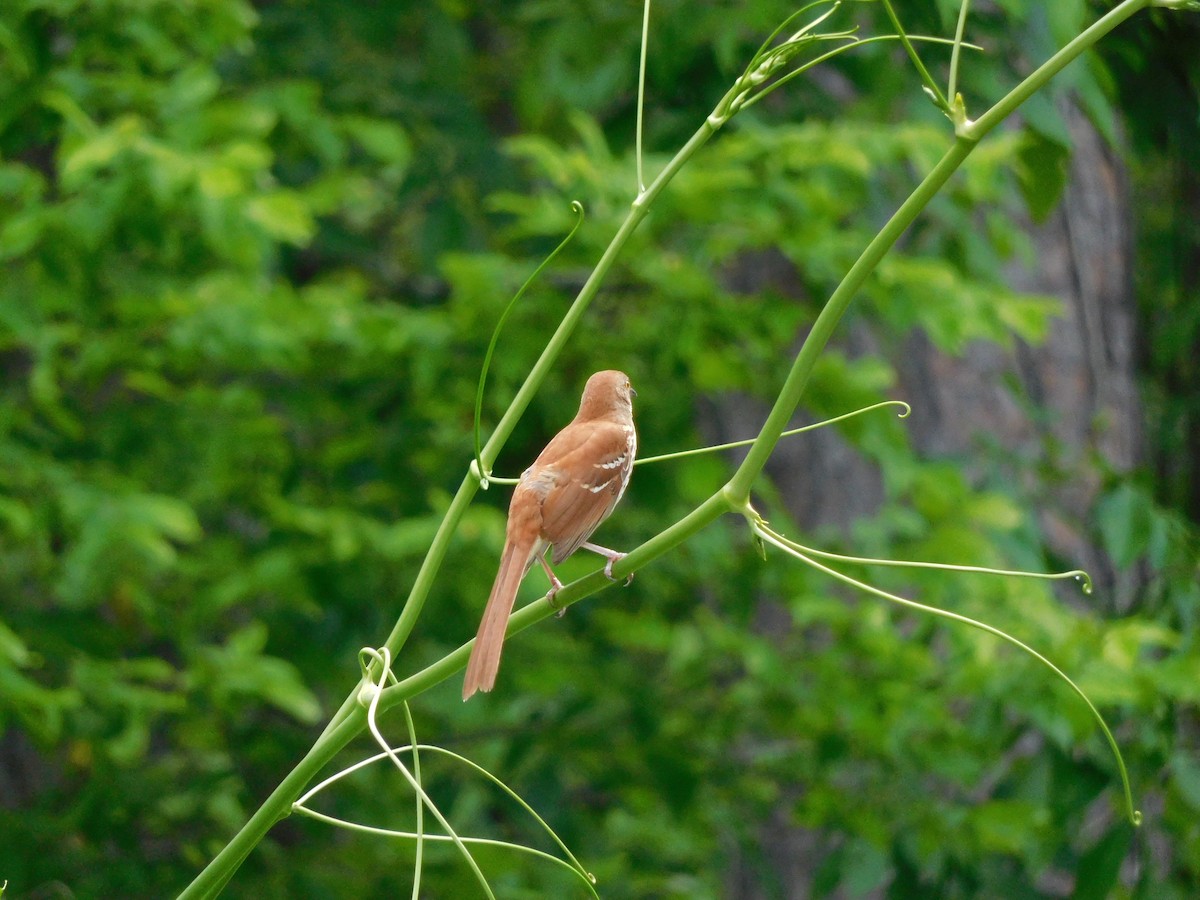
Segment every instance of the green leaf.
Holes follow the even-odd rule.
[[[292,191],[281,190],[253,198],[247,204],[247,214],[250,220],[261,226],[270,237],[298,246],[305,246],[312,238],[316,226],[307,205],[299,195]]]
[[[0,525],[15,539],[19,541],[28,538],[33,530],[34,524],[33,514],[29,505],[15,498],[0,496]]]
[[[1058,205],[1066,185],[1070,155],[1070,145],[1046,137],[1039,132],[1027,129],[1018,152],[1018,183],[1027,206],[1035,222],[1042,223]]]
[[[1126,482],[1119,485],[1112,491],[1101,497],[1097,504],[1096,519],[1107,552],[1111,554],[1118,565],[1124,567],[1132,565],[1147,549],[1152,531],[1152,502],[1144,493],[1131,483]]]
[[[1200,814],[1200,763],[1188,753],[1180,751],[1175,753],[1171,758],[1169,767],[1172,775],[1172,785],[1176,790],[1181,798],[1189,805],[1195,814]]]
[[[343,125],[354,140],[376,159],[395,167],[399,175],[408,168],[412,157],[412,146],[407,134],[401,126],[390,121],[359,116],[348,116],[343,119]]]
[[[1029,845],[1038,841],[1048,822],[1048,813],[1043,807],[1025,801],[1015,800],[993,800],[979,806],[972,812],[971,821],[982,848],[989,853],[1023,853]]]
[[[223,647],[209,647],[204,650],[204,655],[209,664],[207,674],[211,681],[211,689],[221,698],[231,698],[236,695],[252,696],[270,703],[302,723],[313,724],[320,718],[322,707],[316,696],[304,683],[296,667],[288,661],[264,654],[268,634],[266,624],[256,620],[231,635]]]
[[[865,896],[880,889],[886,882],[891,873],[891,869],[887,856],[869,842],[859,839],[850,842],[843,855],[842,866],[843,875],[841,883],[850,897]]]
[[[139,117],[134,115],[126,115],[119,118],[111,125],[102,129],[93,135],[82,139],[65,153],[59,166],[64,189],[74,190],[84,187],[87,179],[93,176],[96,171],[112,164],[120,154],[132,148],[142,137],[145,131],[145,125]]]
[[[36,660],[34,656],[17,634],[2,621],[0,621],[0,658],[15,667],[22,668],[30,665]]]
[[[1106,900],[1116,885],[1122,863],[1128,855],[1134,830],[1126,823],[1122,822],[1113,827],[1093,846],[1081,855],[1076,873],[1076,880],[1073,900]]]
[[[176,497],[161,495],[140,495],[129,499],[127,509],[132,520],[146,526],[154,532],[163,535],[172,540],[188,543],[198,540],[202,535],[202,530],[198,520],[190,505]]]
[[[7,260],[23,255],[33,248],[42,237],[46,221],[43,212],[35,209],[12,216],[0,226],[0,260]]]

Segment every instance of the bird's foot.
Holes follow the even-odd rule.
[[[617,580],[612,570],[614,564],[627,556],[626,553],[615,551],[590,542],[585,542],[581,546],[605,557],[606,561],[603,571],[606,577],[611,581]],[[626,577],[625,584],[627,587],[633,580],[633,572]]]
[[[614,551],[613,555],[609,556],[604,567],[604,574],[611,582],[616,580],[612,570],[614,564],[625,557],[627,554]],[[631,572],[625,579],[625,586],[628,586],[633,580],[635,574]]]
[[[613,553],[611,557],[608,557],[608,562],[604,564],[604,574],[608,581],[617,581],[617,576],[612,574],[612,565],[625,557],[625,553]],[[630,575],[625,581],[626,585],[634,579],[634,576]]]
[[[563,585],[559,583],[551,586],[546,595],[546,599],[550,606],[556,610],[555,617],[560,619],[565,615],[566,607],[558,604],[556,599],[559,591]]]
[[[561,618],[565,613],[567,607],[559,606],[556,600],[557,595],[564,586],[554,573],[549,564],[542,555],[538,558],[544,570],[551,585],[546,595],[547,602],[556,610],[556,617]]]

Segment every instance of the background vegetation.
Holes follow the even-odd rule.
[[[471,451],[470,416],[481,357],[502,305],[569,226],[571,198],[589,211],[581,235],[509,321],[484,412],[495,422],[628,205],[634,185],[631,149],[640,5],[585,2],[389,4],[15,0],[0,12],[0,871],[15,897],[167,896],[185,886],[293,764],[355,681],[357,649],[383,640]],[[547,818],[599,880],[603,896],[1190,896],[1200,883],[1200,700],[1196,521],[1200,518],[1197,229],[1197,24],[1158,13],[1138,17],[1055,87],[1125,148],[1134,186],[1146,465],[1120,472],[1096,456],[1065,472],[1048,453],[1014,468],[1002,454],[949,457],[917,452],[907,426],[881,415],[843,427],[841,437],[879,471],[872,484],[840,483],[847,498],[877,490],[879,504],[845,528],[806,523],[807,540],[858,554],[1059,569],[1036,513],[1041,492],[1067,478],[1101,484],[1086,535],[1136,586],[1125,609],[1095,598],[973,577],[877,574],[878,583],[1012,630],[1074,674],[1115,724],[1148,822],[1136,838],[1120,818],[1114,765],[1091,721],[1069,693],[996,641],[853,597],[774,555],[763,563],[733,520],[509,647],[496,694],[463,706],[453,679],[415,704],[418,732],[497,771]],[[516,474],[572,412],[588,372],[618,366],[634,376],[642,445],[649,454],[705,444],[725,409],[770,400],[799,336],[852,259],[945,144],[948,130],[893,47],[853,53],[736,120],[669,189],[501,458],[497,471]],[[825,357],[805,412],[820,417],[894,395],[904,337],[920,331],[944,354],[1045,339],[1058,303],[1006,287],[1006,266],[1033,255],[1025,220],[1053,209],[1072,149],[1051,96],[981,149],[866,288],[852,315],[875,339]],[[699,123],[789,6],[664,0],[655,6],[647,115],[651,172]],[[411,885],[411,848],[289,818],[235,877],[230,896],[383,896]],[[472,636],[501,547],[506,492],[492,489],[471,510],[398,671],[406,675]],[[982,10],[970,34],[990,51],[969,61],[965,88],[982,102],[996,97],[1097,13],[1086,2],[1003,0]],[[640,469],[602,541],[626,548],[659,531],[722,483],[729,461],[708,457]],[[429,788],[462,832],[537,841],[524,817],[484,785],[429,760]],[[413,807],[399,781],[381,773],[347,782],[329,804],[350,819],[403,827]],[[578,888],[547,865],[497,852],[480,856],[500,896],[562,896]],[[451,850],[428,857],[428,896],[469,896],[472,882]],[[900,4],[911,30],[947,33],[957,2]],[[761,484],[760,509],[786,532],[796,511],[779,477]],[[879,31],[873,7],[853,5],[851,18]]]

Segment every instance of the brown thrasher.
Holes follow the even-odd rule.
[[[612,579],[612,564],[625,555],[587,542],[591,534],[613,510],[627,488],[636,452],[637,440],[632,414],[632,397],[636,395],[626,374],[608,369],[594,374],[586,382],[577,417],[555,436],[519,480],[510,503],[505,541],[500,564],[466,669],[463,690],[464,702],[478,690],[489,691],[494,687],[507,625],[520,583],[535,561],[540,562],[551,582],[550,599],[563,587],[544,558],[548,547],[553,546],[552,561],[558,564],[582,546],[606,557],[605,574]]]

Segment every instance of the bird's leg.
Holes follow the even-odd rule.
[[[609,580],[616,580],[612,570],[613,564],[624,558],[628,554],[621,552],[615,551],[590,542],[585,542],[580,546],[606,557],[607,561],[604,568],[604,573]],[[630,573],[625,580],[625,585],[627,586],[633,581],[634,573]]]
[[[547,600],[551,606],[557,609],[556,617],[560,618],[565,614],[566,608],[557,606],[555,599],[558,592],[562,589],[564,585],[557,577],[546,560],[544,555],[539,554],[537,558],[545,572],[551,584],[551,586],[546,596]]]

